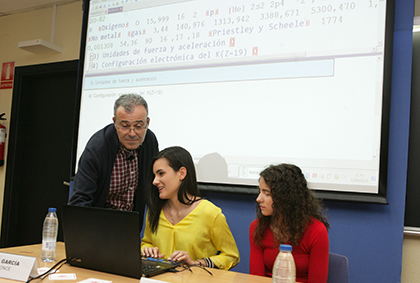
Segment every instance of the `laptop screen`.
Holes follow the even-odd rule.
[[[64,238],[67,262],[74,266],[120,275],[135,278],[141,278],[142,273],[140,243],[139,213],[99,208],[62,205],[62,218]]]

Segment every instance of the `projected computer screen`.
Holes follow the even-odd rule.
[[[257,186],[260,171],[270,164],[293,163],[301,167],[311,188],[318,190],[376,194],[380,193],[381,157],[386,148],[382,148],[387,131],[383,110],[386,100],[387,84],[384,79],[387,70],[385,50],[387,45],[386,28],[388,10],[386,1],[288,0],[269,1],[199,0],[182,1],[176,0],[92,0],[87,2],[84,28],[86,35],[82,43],[82,57],[83,63],[77,153],[78,160],[91,134],[112,122],[114,100],[124,93],[140,93],[149,104],[150,129],[157,135],[160,149],[175,145],[183,146],[192,154],[200,183]]]

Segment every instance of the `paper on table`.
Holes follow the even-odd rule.
[[[87,279],[82,281],[77,282],[79,283],[112,283],[112,281],[98,279],[92,278]]]
[[[143,277],[140,279],[140,283],[170,283],[166,281],[162,281],[148,278],[144,277]]]
[[[49,275],[49,280],[75,280],[76,278],[76,274],[74,273],[62,273],[58,274],[53,274]]]

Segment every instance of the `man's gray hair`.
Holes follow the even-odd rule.
[[[136,94],[124,94],[119,97],[115,102],[114,107],[114,117],[116,117],[116,113],[118,108],[121,106],[128,112],[132,111],[134,107],[141,105],[145,107],[147,115],[148,115],[148,105],[144,98],[140,95]]]

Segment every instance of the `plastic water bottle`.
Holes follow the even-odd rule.
[[[55,261],[56,253],[56,245],[58,229],[58,220],[56,212],[56,208],[49,208],[43,224],[42,248],[41,253],[41,261],[48,262]]]
[[[296,283],[296,275],[295,264],[294,259],[292,253],[292,245],[280,245],[280,251],[276,258],[273,266],[273,270],[272,283]]]

